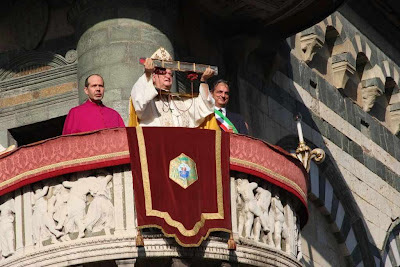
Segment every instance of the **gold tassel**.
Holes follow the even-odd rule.
[[[228,249],[231,250],[236,250],[236,244],[234,238],[233,240],[233,235],[231,232],[230,237],[228,241]]]
[[[138,228],[138,233],[136,237],[136,246],[139,247],[144,247],[144,240],[140,230]]]

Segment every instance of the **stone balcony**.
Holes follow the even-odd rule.
[[[0,266],[66,266],[70,265],[97,266],[146,266],[173,265],[214,266],[234,264],[243,264],[255,266],[300,266],[301,253],[300,230],[307,221],[307,175],[300,162],[278,147],[272,146],[259,140],[240,135],[230,135],[230,199],[232,226],[232,236],[236,244],[236,250],[228,249],[229,233],[213,232],[197,247],[182,247],[172,238],[165,237],[162,232],[154,228],[141,229],[145,246],[135,246],[138,233],[132,175],[126,130],[121,128],[86,133],[59,137],[24,146],[0,156]]]

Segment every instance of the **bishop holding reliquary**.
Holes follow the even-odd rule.
[[[214,75],[216,68],[213,69],[209,66],[199,65],[177,61],[173,61],[171,55],[161,46],[150,58],[142,59],[144,67],[144,74],[137,81],[134,85],[131,92],[129,126],[151,126],[203,128],[208,129],[218,129],[217,123],[214,117],[214,100],[209,91],[207,80]],[[197,96],[186,94],[179,94],[170,92],[173,81],[173,70],[198,72],[201,73],[199,92]]]

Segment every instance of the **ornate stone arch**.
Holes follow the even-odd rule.
[[[386,267],[399,266],[400,266],[400,251],[398,246],[400,243],[400,218],[397,218],[390,226],[387,232],[387,233],[382,251],[382,265]]]
[[[375,53],[373,53],[373,45],[362,35],[358,32],[357,31],[351,39],[351,41],[354,47],[355,51],[356,54],[363,53],[371,64],[373,66],[377,64],[377,57]]]
[[[360,104],[365,112],[370,112],[374,105],[377,99],[385,93],[385,79],[381,69],[378,65],[372,63],[369,59],[368,55],[363,52],[357,52],[356,67],[357,74],[361,84],[360,91],[362,99]]]
[[[391,60],[386,60],[378,62],[378,64],[380,67],[383,73],[384,77],[388,78],[388,77],[392,78],[397,85],[399,84],[400,80],[400,70],[398,66],[394,64]]]
[[[340,246],[344,247],[345,256],[350,263],[355,266],[374,266],[382,261],[379,250],[368,238],[367,231],[363,221],[363,217],[352,195],[352,193],[334,162],[327,154],[325,161],[318,166],[314,164],[310,169],[309,192],[308,198],[317,205],[332,225],[332,229],[337,241]],[[276,144],[289,151],[295,149],[298,144],[297,136],[286,136]],[[311,148],[316,147],[308,140],[305,141]]]
[[[25,72],[32,70],[32,72],[54,68],[71,64],[77,61],[77,54],[75,50],[69,50],[64,57],[58,54],[52,52],[46,51],[29,51],[21,53],[10,59],[7,64],[1,66],[0,71],[0,81],[9,79],[18,76],[18,73]]]

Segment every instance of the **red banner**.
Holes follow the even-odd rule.
[[[218,131],[183,128],[174,128],[154,127],[138,128],[129,127],[127,131],[131,160],[132,173],[134,178],[135,201],[139,228],[156,227],[160,228],[166,236],[174,237],[177,242],[182,246],[188,247],[199,246],[211,231],[220,231],[231,232],[230,197],[229,166],[229,134]]]

